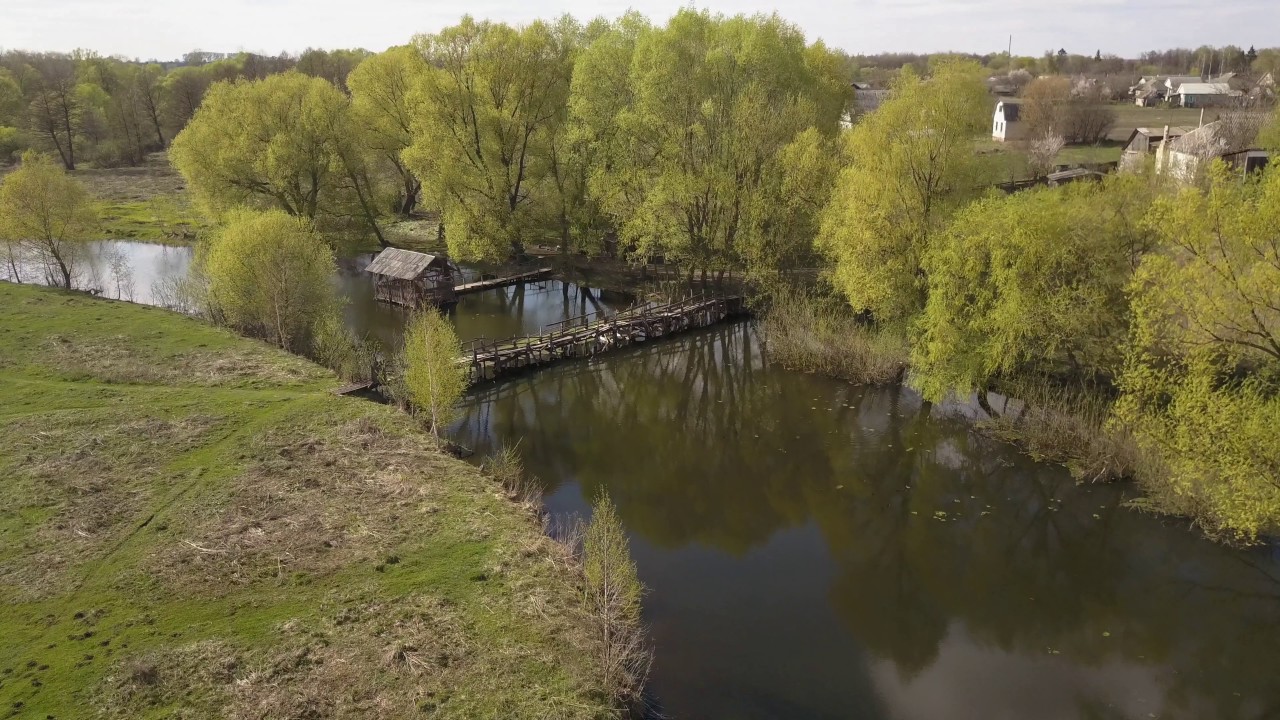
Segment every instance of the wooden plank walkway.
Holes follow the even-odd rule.
[[[474,293],[522,283],[543,278],[553,273],[553,268],[545,267],[532,271],[510,276],[476,281],[455,286],[454,291],[455,295],[460,295]]]
[[[494,379],[508,373],[550,364],[568,358],[587,357],[635,344],[710,325],[744,313],[744,299],[740,296],[712,296],[698,295],[664,303],[644,302],[614,314],[592,314],[571,318],[545,327],[539,335],[516,337],[497,341],[479,338],[467,344],[458,362],[467,365],[470,383]]]

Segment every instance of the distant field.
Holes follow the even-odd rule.
[[[1029,170],[1025,144],[1019,143],[1000,143],[992,140],[979,143],[977,149],[979,153],[989,158],[994,165],[997,178],[1002,181],[1029,179],[1034,174]],[[1111,142],[1096,146],[1069,146],[1064,148],[1056,158],[1056,164],[1067,165],[1098,164],[1119,161],[1123,150],[1123,145]]]

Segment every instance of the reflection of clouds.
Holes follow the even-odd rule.
[[[891,660],[872,661],[869,672],[890,717],[900,720],[1028,720],[1074,720],[1082,716],[1105,718],[1141,718],[1165,716],[1162,705],[1169,672],[1160,669],[1116,662],[1087,667],[1045,648],[1040,656],[1015,654],[977,644],[960,624],[952,624],[940,645],[935,662],[911,678],[905,679]]]

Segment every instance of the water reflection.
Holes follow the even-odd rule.
[[[658,646],[652,686],[668,712],[679,717],[926,718],[1263,718],[1280,711],[1280,684],[1273,679],[1280,648],[1280,557],[1217,547],[1174,525],[1121,508],[1122,487],[1079,487],[1061,470],[1036,464],[1004,446],[984,440],[902,388],[869,390],[767,367],[749,325],[739,324],[540,373],[477,392],[455,436],[482,451],[518,439],[528,468],[544,479],[553,513],[586,513],[589,498],[607,488],[632,535],[638,568],[651,590],[645,608]]]
[[[545,325],[591,312],[614,311],[630,304],[632,299],[581,286],[549,280],[463,296],[450,313],[462,341],[483,337],[496,339],[537,332]],[[162,306],[172,302],[172,283],[185,277],[195,253],[191,246],[169,246],[131,241],[95,241],[82,244],[83,252],[75,258],[75,287],[96,290],[106,297]],[[365,254],[340,259],[334,281],[345,301],[345,321],[360,335],[367,335],[379,341],[387,349],[399,348],[409,313],[407,309],[374,301],[372,278],[364,270],[375,255]],[[23,282],[46,282],[44,268],[30,261],[18,265],[19,277]],[[15,280],[12,268],[0,263],[0,280]],[[462,281],[474,279],[474,271],[464,268]]]

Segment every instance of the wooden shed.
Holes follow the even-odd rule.
[[[425,305],[441,306],[453,304],[456,300],[452,271],[447,259],[443,257],[395,248],[386,248],[365,269],[375,276],[375,298],[380,301],[416,308]]]

